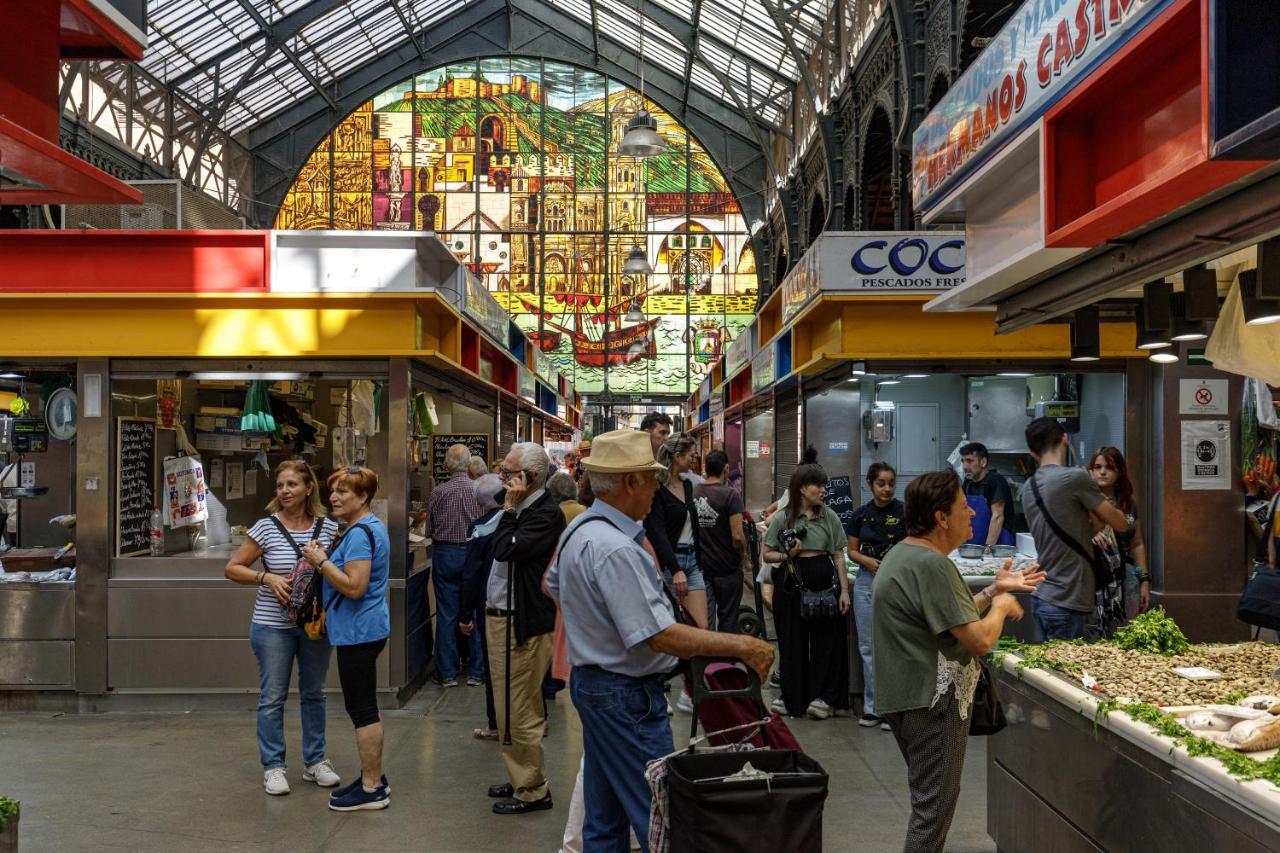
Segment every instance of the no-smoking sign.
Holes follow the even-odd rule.
[[[1182,379],[1180,383],[1180,414],[1189,415],[1228,415],[1228,381],[1217,379]]]

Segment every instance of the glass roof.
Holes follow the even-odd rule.
[[[148,4],[149,46],[142,62],[147,71],[207,108],[207,114],[232,134],[249,128],[316,91],[326,92],[335,80],[409,41],[416,34],[463,10],[491,0],[153,0]],[[816,46],[810,33],[820,32],[833,0],[505,0],[525,10],[543,3],[595,29],[599,40],[624,51],[637,52],[643,26],[646,64],[683,78],[687,67],[690,88],[735,110],[754,110],[766,122],[779,125],[800,72],[788,47],[786,34],[774,22],[783,20],[800,56],[809,56]]]

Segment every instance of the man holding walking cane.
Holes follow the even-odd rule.
[[[516,443],[503,460],[500,475],[507,490],[502,514],[495,533],[494,561],[486,592],[486,634],[491,678],[495,693],[501,752],[511,781],[489,787],[495,814],[512,815],[552,808],[552,799],[543,770],[542,742],[545,719],[541,685],[550,663],[556,615],[555,603],[541,591],[542,578],[566,524],[558,503],[544,491],[550,461],[545,449],[533,443]]]

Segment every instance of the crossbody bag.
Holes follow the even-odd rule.
[[[290,592],[288,603],[282,607],[287,619],[299,627],[306,629],[313,623],[322,618],[322,609],[319,602],[320,578],[317,571],[306,559],[291,533],[273,513],[270,519],[280,534],[294,551],[297,561],[289,576]],[[311,540],[318,539],[326,519],[320,516],[311,532]],[[318,638],[323,629],[319,627],[312,639]],[[311,629],[307,633],[311,637]]]

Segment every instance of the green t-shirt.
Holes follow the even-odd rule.
[[[797,514],[794,525],[796,531],[805,530],[805,535],[801,540],[800,551],[823,551],[831,555],[847,548],[847,538],[839,517],[830,507],[823,505],[820,514],[815,518]],[[785,529],[787,512],[783,510],[775,513],[766,531],[764,544],[778,551],[784,551],[781,540],[781,532]]]
[[[875,576],[873,586],[873,636],[876,714],[883,714],[930,707],[936,691],[937,655],[966,665],[973,657],[949,632],[951,628],[978,620],[979,615],[964,581],[952,561],[928,548],[900,543],[887,553]]]

